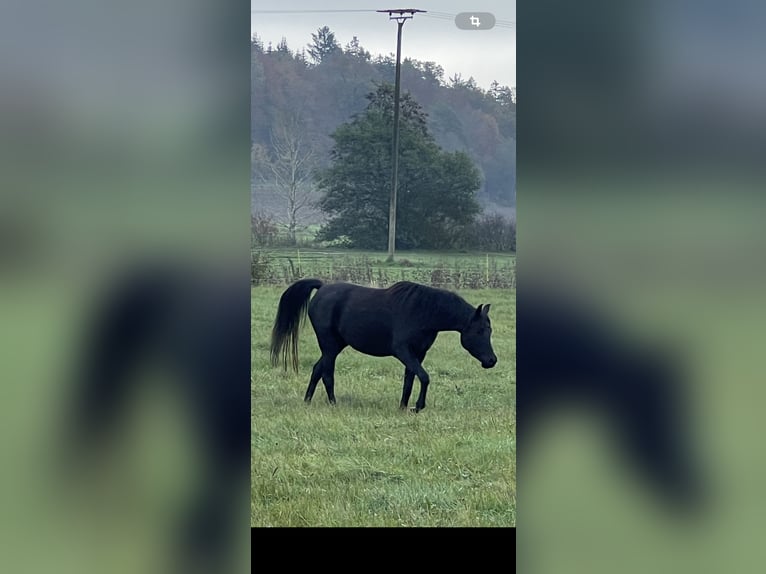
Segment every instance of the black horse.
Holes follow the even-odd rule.
[[[553,406],[570,406],[600,409],[610,417],[613,432],[636,473],[652,486],[670,508],[685,511],[697,510],[704,500],[706,480],[690,434],[692,413],[689,407],[690,388],[679,357],[660,347],[623,334],[595,304],[532,284],[520,292],[517,307],[517,379],[522,382],[517,391],[517,436],[521,437],[522,461],[530,449],[531,437],[547,423],[544,414],[557,412]]]
[[[298,371],[298,332],[307,310],[323,356],[314,365],[304,400],[310,403],[321,376],[331,405],[336,403],[334,392],[334,373],[336,357],[347,345],[369,356],[395,356],[405,367],[403,390],[400,407],[407,408],[416,374],[420,381],[420,391],[414,411],[419,412],[425,408],[429,376],[421,364],[440,331],[460,331],[462,346],[486,368],[492,368],[497,361],[490,339],[492,329],[488,315],[491,305],[480,305],[475,308],[455,293],[409,282],[400,282],[387,289],[369,288],[345,283],[325,284],[317,279],[304,279],[293,284],[282,294],[272,334],[271,359],[273,367],[282,363],[286,371],[290,360],[294,371]],[[319,290],[309,303],[313,289]]]
[[[154,263],[141,261],[113,279],[89,320],[73,374],[74,381],[64,415],[66,424],[61,451],[67,468],[79,473],[84,461],[92,460],[91,454],[118,448],[117,436],[128,427],[132,395],[148,380],[141,376],[141,367],[158,361],[169,370],[176,395],[192,416],[195,434],[190,440],[203,457],[198,489],[174,527],[178,572],[188,572],[192,566],[217,571],[226,570],[234,548],[232,541],[238,525],[246,525],[247,516],[240,511],[247,492],[250,445],[249,377],[250,369],[250,283],[238,271],[194,268],[161,260]]]

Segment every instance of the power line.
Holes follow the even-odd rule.
[[[251,10],[251,14],[293,14],[297,15],[301,14],[322,13],[367,13],[376,12],[379,10],[365,9],[304,9],[302,10]],[[457,15],[452,13],[428,11],[422,13],[422,16],[434,19],[449,20],[454,20]],[[501,27],[508,28],[517,26],[515,22],[507,20],[496,20],[495,27]]]
[[[362,9],[320,9],[316,10],[251,10],[251,14],[297,14],[320,13],[349,13],[372,12],[376,12],[376,10]]]

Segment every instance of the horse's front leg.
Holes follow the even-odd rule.
[[[412,387],[412,381],[414,377],[410,377],[408,386],[407,372],[411,372],[417,375],[420,382],[420,391],[414,410],[416,413],[424,409],[426,405],[426,398],[427,390],[430,380],[429,376],[422,366],[421,361],[408,349],[400,349],[395,354],[396,358],[400,360],[404,365],[406,369],[405,374],[405,382],[403,391],[402,402],[406,408],[405,395],[408,402]]]
[[[400,406],[401,409],[406,409],[410,398],[414,382],[415,372],[405,368],[403,391]]]
[[[422,411],[426,406],[426,396],[427,390],[430,380],[429,376],[426,372],[421,366],[420,372],[418,373],[418,377],[420,381],[420,390],[419,394],[414,410],[416,413]]]
[[[400,409],[406,409],[410,398],[416,372],[416,371],[405,368],[404,383],[401,403],[400,404]],[[427,351],[423,351],[414,355],[417,360],[421,365],[425,357]]]

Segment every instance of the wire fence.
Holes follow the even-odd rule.
[[[516,289],[516,261],[514,256],[509,254],[463,254],[447,253],[418,255],[401,252],[393,264],[385,263],[383,254],[297,249],[267,250],[254,248],[251,253],[251,282],[252,286],[269,285],[285,286],[299,279],[310,277],[330,282],[341,281],[376,287],[387,287],[399,281],[410,281],[441,288],[468,289],[493,288]]]

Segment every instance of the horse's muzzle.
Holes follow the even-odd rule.
[[[497,362],[497,357],[493,357],[488,360],[483,360],[481,363],[483,368],[487,369],[491,368],[495,366]]]

